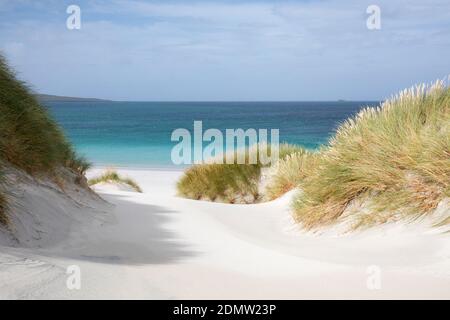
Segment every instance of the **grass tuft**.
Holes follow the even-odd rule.
[[[450,89],[440,81],[431,86],[421,85],[402,92],[375,108],[366,108],[358,114],[341,125],[327,147],[321,153],[315,166],[310,166],[300,184],[302,191],[294,200],[295,218],[307,228],[312,228],[332,223],[338,219],[353,200],[367,198],[373,218],[365,217],[366,222],[358,225],[369,225],[374,221],[388,221],[393,217],[424,214],[433,210],[444,197],[448,197],[450,192]]]
[[[24,83],[18,80],[12,70],[8,68],[4,59],[0,55],[0,159],[22,169],[31,174],[43,172],[50,172],[58,166],[64,166],[68,163],[73,163],[79,160],[60,128],[50,115],[46,108],[42,106]]]
[[[307,149],[300,149],[300,150],[288,155],[281,159],[271,168],[267,184],[264,192],[267,199],[272,200],[281,196],[285,193],[299,186],[301,182],[305,179],[312,166],[317,164],[319,153],[306,150]]]
[[[60,128],[50,115],[46,108],[41,105],[25,84],[17,79],[13,71],[8,67],[4,59],[0,54],[0,163],[14,166],[32,175],[55,174],[57,167],[67,167],[82,175],[88,166],[86,161],[78,157]],[[6,199],[5,195],[0,195],[0,221],[6,223],[5,213]]]
[[[123,183],[128,185],[132,188],[137,192],[142,193],[142,189],[140,187],[133,179],[126,177],[121,177],[116,171],[112,170],[106,170],[104,173],[97,177],[90,179],[89,179],[88,183],[91,187],[92,186],[99,183]]]
[[[72,169],[73,170],[81,175],[85,175],[86,171],[91,168],[92,164],[88,161],[82,156],[79,156],[74,153],[73,155],[66,160],[65,166]]]
[[[264,167],[258,160],[256,164],[203,164],[195,165],[187,169],[184,174],[178,182],[177,187],[178,192],[181,196],[192,199],[202,199],[212,201],[219,201],[231,203],[240,202],[250,203],[260,198],[259,182],[261,174],[261,169]],[[281,160],[293,152],[301,152],[303,149],[295,145],[281,144],[279,150],[279,156]],[[258,145],[250,148],[245,148],[245,158],[249,159],[252,153],[258,154],[260,148],[271,148],[267,146]],[[244,151],[235,151],[235,159],[237,158],[237,154]]]

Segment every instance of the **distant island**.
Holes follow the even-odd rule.
[[[95,98],[86,98],[74,97],[60,96],[44,94],[35,94],[35,95],[40,102],[52,102],[56,101],[67,102],[102,102],[112,101],[110,100],[101,99]]]

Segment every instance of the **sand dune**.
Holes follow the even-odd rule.
[[[251,205],[235,205],[188,200],[176,197],[174,184],[182,172],[177,171],[121,169],[120,173],[134,178],[144,190],[142,194],[105,184],[95,188],[110,205],[99,201],[71,207],[64,203],[58,203],[75,218],[81,214],[87,217],[72,225],[63,237],[41,243],[37,240],[27,247],[0,240],[0,298],[83,298],[144,298],[155,299],[190,298],[194,299],[235,298],[299,299],[305,298],[450,298],[450,236],[427,226],[423,220],[412,224],[399,223],[376,228],[364,232],[342,235],[333,230],[320,234],[303,233],[290,219],[289,210],[290,193],[273,202]],[[71,265],[78,265],[81,271],[81,289],[68,290],[66,268]],[[379,286],[371,286],[374,270],[379,276]],[[89,171],[90,176],[98,174],[101,168]]]

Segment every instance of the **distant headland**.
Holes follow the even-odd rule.
[[[55,101],[70,102],[103,102],[101,101],[107,102],[112,100],[101,99],[95,98],[86,98],[74,97],[62,96],[43,94],[35,94],[35,95],[40,102],[51,102]]]

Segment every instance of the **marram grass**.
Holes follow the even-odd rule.
[[[309,151],[305,149],[300,149],[293,153],[289,154],[277,162],[270,170],[267,184],[264,191],[265,196],[269,201],[277,198],[289,191],[298,187],[300,184],[306,177],[312,166],[316,166],[319,155],[318,152]]]
[[[218,200],[232,203],[244,199],[249,203],[261,197],[261,192],[269,199],[274,199],[297,186],[301,191],[294,197],[293,206],[295,219],[306,228],[314,228],[335,223],[352,203],[364,204],[364,214],[358,211],[354,227],[363,227],[405,217],[414,217],[425,214],[435,209],[441,200],[450,196],[450,90],[441,80],[430,86],[421,85],[402,92],[376,107],[367,107],[341,125],[329,143],[316,152],[311,152],[296,146],[284,146],[280,148],[280,160],[270,168],[269,180],[264,191],[259,189],[262,165],[232,165],[210,164],[196,165],[188,169],[178,183],[179,195],[194,199]]]
[[[177,184],[178,195],[192,199],[199,199],[232,203],[241,202],[251,203],[260,198],[259,182],[263,166],[258,160],[256,164],[201,164],[195,165],[187,169]],[[288,155],[303,150],[299,147],[287,144],[281,144],[279,148],[279,158],[282,159]],[[249,159],[251,153],[258,153],[259,148],[271,148],[263,144],[246,149],[245,159]]]
[[[62,131],[47,111],[36,99],[24,83],[18,80],[0,55],[0,166],[11,165],[23,170],[32,175],[52,175],[58,167],[63,166],[72,169],[82,175],[88,166],[86,161],[76,155],[71,145],[66,139]],[[4,195],[0,195],[0,222],[6,223],[5,211],[7,200]]]
[[[440,81],[431,86],[419,86],[402,92],[375,108],[367,108],[341,125],[327,147],[321,151],[318,161],[314,166],[310,166],[300,184],[302,191],[294,200],[295,219],[309,229],[335,222],[354,199],[367,199],[371,214],[365,216],[360,226],[388,221],[392,218],[424,214],[433,210],[444,197],[450,196],[450,89]]]
[[[88,185],[92,186],[99,183],[121,183],[125,184],[129,186],[137,192],[141,193],[143,191],[142,190],[138,184],[132,179],[127,177],[123,177],[119,175],[116,171],[112,170],[106,170],[104,173],[97,177],[88,180]]]

